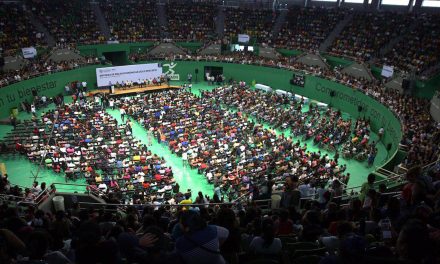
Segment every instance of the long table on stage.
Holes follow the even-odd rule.
[[[103,89],[97,89],[89,92],[89,96],[93,96],[96,94],[107,94],[110,96],[117,96],[130,95],[139,93],[150,92],[154,92],[163,90],[174,89],[178,89],[182,88],[180,86],[156,85],[150,85],[146,86],[142,86],[144,87],[136,86],[132,86],[129,88],[126,87],[122,88],[116,88],[115,86],[114,93],[110,93],[109,88]]]

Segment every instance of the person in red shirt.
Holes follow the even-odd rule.
[[[156,181],[159,182],[162,180],[162,176],[159,174],[155,174],[155,176],[154,176]]]
[[[282,210],[280,213],[279,219],[275,221],[276,230],[276,234],[279,235],[289,235],[293,233],[293,221],[289,218],[289,214],[287,210]]]

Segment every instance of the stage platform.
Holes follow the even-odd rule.
[[[104,89],[98,89],[88,92],[89,96],[93,96],[96,94],[107,94],[110,96],[119,96],[130,95],[147,92],[155,92],[163,90],[176,89],[180,89],[181,87],[180,86],[166,85],[150,85],[142,87],[138,86],[133,86],[129,88],[116,88],[114,89],[114,93],[110,93],[109,89],[108,88]]]

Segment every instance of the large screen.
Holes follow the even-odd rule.
[[[96,71],[97,83],[98,87],[109,86],[117,84],[115,83],[120,83],[124,81],[138,82],[138,80],[152,79],[160,77],[162,74],[162,68],[160,64],[156,63],[149,64],[139,64],[133,65],[112,67],[102,68],[97,68]]]

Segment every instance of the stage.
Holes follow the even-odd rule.
[[[88,94],[89,96],[93,96],[96,94],[107,94],[110,96],[119,96],[130,95],[147,92],[155,92],[165,90],[174,89],[178,89],[182,88],[180,86],[166,85],[150,85],[142,87],[136,85],[129,88],[116,88],[114,89],[114,93],[110,93],[109,88],[103,89],[97,89],[89,92]]]

